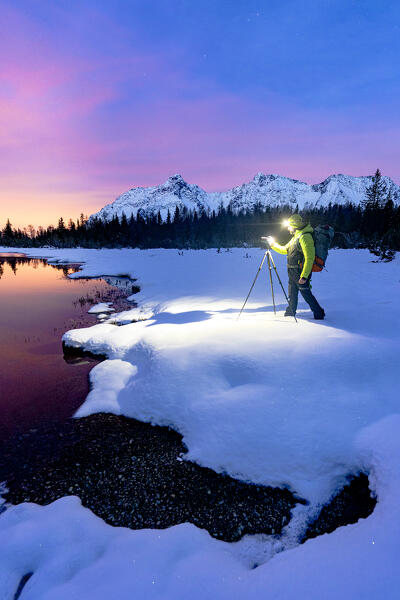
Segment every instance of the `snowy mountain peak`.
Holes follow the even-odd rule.
[[[159,186],[151,189],[159,190],[161,193],[172,194],[181,200],[186,196],[188,201],[191,202],[196,200],[196,196],[202,191],[198,186],[188,184],[183,178],[180,174],[175,174],[167,179],[163,185]]]
[[[183,178],[180,174],[175,174],[175,175],[168,177],[168,178],[163,185],[163,187],[173,188],[178,187],[188,187],[189,185]]]
[[[279,177],[278,175],[272,174],[268,174],[268,175],[261,172],[258,172],[254,177],[252,181],[256,184],[261,185],[265,185],[268,181],[272,181]]]
[[[135,187],[124,193],[90,218],[98,217],[106,221],[110,220],[115,216],[121,217],[124,213],[128,218],[139,213],[144,217],[155,215],[159,212],[165,220],[169,211],[172,217],[175,209],[202,212],[218,211],[220,206],[229,207],[235,212],[252,210],[257,206],[267,207],[288,206],[301,209],[332,204],[360,203],[365,197],[367,187],[371,184],[372,176],[356,177],[339,173],[331,175],[320,183],[311,185],[301,181],[276,174],[265,174],[259,171],[251,181],[237,186],[225,192],[207,192],[195,184],[188,184],[179,173],[172,175],[161,185],[149,187]],[[394,203],[400,203],[400,187],[388,177],[384,177],[389,192],[390,189]]]

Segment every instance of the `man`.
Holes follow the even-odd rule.
[[[275,243],[274,238],[268,238],[271,248],[281,254],[287,254],[288,280],[288,287],[289,305],[285,312],[285,316],[292,316],[296,314],[298,299],[298,292],[300,291],[304,299],[310,307],[314,315],[314,319],[323,320],[325,316],[325,312],[312,293],[310,283],[315,254],[314,240],[312,235],[313,229],[310,224],[305,224],[300,214],[294,214],[288,220],[288,230],[293,236],[289,242],[284,246]]]

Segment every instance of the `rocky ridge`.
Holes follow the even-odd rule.
[[[156,215],[160,212],[162,219],[166,220],[169,211],[172,219],[175,209],[202,212],[218,211],[221,206],[230,207],[235,212],[253,210],[258,203],[263,207],[298,206],[300,210],[307,208],[326,206],[330,203],[343,205],[350,203],[358,205],[364,199],[367,187],[371,184],[372,176],[355,177],[341,174],[331,175],[321,183],[310,185],[304,182],[278,175],[258,173],[251,181],[235,187],[225,192],[207,192],[195,184],[189,184],[178,174],[170,177],[161,185],[149,187],[134,187],[121,195],[113,202],[108,204],[89,218],[97,217],[109,222],[115,215],[120,218],[124,215],[129,218],[133,214],[135,218],[138,213],[145,217]],[[400,187],[388,177],[384,177],[387,187],[391,191],[394,202],[400,205]]]

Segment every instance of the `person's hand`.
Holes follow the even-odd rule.
[[[304,285],[307,281],[307,279],[303,277],[299,279],[298,284],[300,285]]]
[[[270,236],[268,236],[267,239],[267,241],[270,246],[274,245],[275,241],[274,237]]]

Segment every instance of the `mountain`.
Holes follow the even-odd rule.
[[[121,217],[124,213],[128,218],[139,213],[144,217],[160,213],[163,220],[167,218],[168,209],[172,218],[177,205],[180,211],[185,209],[199,212],[217,210],[222,205],[226,207],[230,206],[234,212],[251,210],[257,205],[274,207],[288,205],[294,207],[298,205],[299,209],[347,203],[359,204],[365,197],[366,188],[371,184],[372,176],[355,177],[341,174],[332,175],[319,184],[310,185],[304,182],[278,175],[258,173],[251,181],[235,187],[225,192],[207,192],[196,185],[187,183],[179,174],[169,177],[166,182],[158,186],[133,188],[119,196],[115,201],[107,205],[89,218],[98,217],[106,221],[110,220],[115,216]],[[400,204],[400,187],[388,177],[383,177],[395,203]]]

